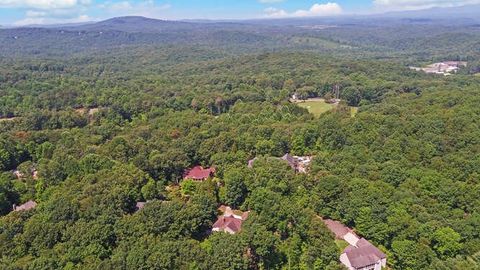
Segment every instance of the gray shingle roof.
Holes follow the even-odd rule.
[[[357,242],[357,248],[347,247],[344,251],[348,258],[353,268],[360,268],[368,266],[373,265],[380,260],[386,258],[386,255],[373,245],[365,239],[363,238]]]

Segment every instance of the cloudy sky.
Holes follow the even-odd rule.
[[[314,0],[0,0],[0,24],[7,25],[48,24],[82,22],[99,20],[112,17],[130,15],[138,15],[155,18],[166,19],[231,19],[301,17],[312,16],[335,16],[345,14],[371,13],[395,10],[410,10],[434,7],[444,7],[459,6],[471,4],[480,4],[480,0],[332,0],[328,1]]]

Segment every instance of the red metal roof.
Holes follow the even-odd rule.
[[[231,230],[232,232],[236,233],[240,231],[241,230],[242,220],[231,217],[220,216],[217,221],[213,224],[213,229],[218,229],[223,231],[227,229],[227,228]]]
[[[196,166],[186,171],[184,175],[184,179],[203,180],[205,180],[212,176],[215,172],[215,170],[214,168],[210,168],[204,169],[204,168],[200,166]]]

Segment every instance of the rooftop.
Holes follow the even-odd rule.
[[[137,202],[136,205],[136,209],[139,210],[143,209],[145,206],[146,202]]]
[[[213,224],[213,229],[215,230],[216,229],[229,232],[231,233],[235,233],[240,232],[243,221],[239,219],[232,217],[220,216],[217,221]]]
[[[386,255],[382,252],[376,247],[366,240],[367,239],[361,238],[357,243],[356,247],[352,246],[348,246],[344,251],[348,258],[351,264],[355,268],[360,268],[375,264],[378,261],[386,258]]]
[[[328,219],[322,219],[322,220],[330,231],[332,231],[335,235],[337,239],[344,239],[344,236],[348,234],[349,233],[353,233],[353,230],[352,230],[340,222],[334,220]]]
[[[215,168],[207,168],[205,169],[201,166],[196,166],[186,171],[184,175],[184,179],[203,180],[205,180],[210,177],[215,173]]]
[[[37,205],[38,204],[34,201],[31,200],[19,206],[14,206],[14,211],[18,212],[19,211],[27,211],[32,209],[36,207]]]

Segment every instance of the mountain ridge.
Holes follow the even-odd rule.
[[[274,24],[279,22],[316,21],[329,21],[360,20],[367,20],[371,18],[396,19],[411,19],[438,20],[463,19],[462,23],[468,23],[468,20],[475,22],[480,22],[480,4],[476,4],[457,7],[437,7],[419,10],[399,11],[392,11],[379,13],[363,14],[345,14],[340,16],[330,17],[312,17],[304,18],[300,17],[290,18],[253,18],[236,20],[220,19],[222,20],[208,19],[187,19],[169,20],[145,17],[143,16],[126,16],[114,17],[98,21],[92,21],[81,23],[55,24],[42,25],[42,24],[18,26],[10,26],[6,25],[0,26],[0,29],[25,28],[70,28],[77,27],[89,29],[98,28],[99,26],[112,28],[112,30],[122,30],[127,32],[131,31],[136,32],[138,28],[132,27],[125,29],[119,29],[115,26],[130,24],[140,24],[150,26],[146,29],[153,27],[162,27],[174,24],[177,26],[184,24],[206,24],[229,23],[242,24],[246,23],[261,24]]]

